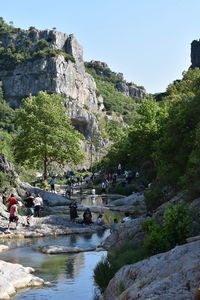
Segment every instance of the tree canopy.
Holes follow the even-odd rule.
[[[43,165],[44,175],[45,177],[50,165],[55,162],[59,164],[70,163],[78,164],[83,157],[83,153],[80,151],[79,144],[81,139],[84,137],[74,129],[69,118],[66,114],[65,109],[62,102],[63,100],[61,96],[54,94],[50,95],[44,92],[39,92],[38,96],[30,96],[22,101],[23,105],[22,107],[16,111],[16,122],[18,130],[14,143],[15,155],[17,162],[21,162],[25,163],[29,166],[41,168]]]

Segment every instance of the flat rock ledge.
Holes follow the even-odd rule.
[[[48,254],[53,254],[70,253],[76,253],[83,252],[94,251],[97,249],[95,248],[85,248],[71,247],[67,247],[55,245],[51,245],[53,246],[46,246],[40,247],[37,249],[43,253]]]
[[[0,231],[0,240],[7,239],[14,239],[33,238],[49,236],[65,235],[72,234],[91,233],[96,232],[99,230],[104,230],[108,227],[104,226],[100,226],[93,224],[91,226],[82,224],[71,223],[67,218],[52,215],[52,216],[45,217],[39,218],[35,218],[31,220],[31,227],[27,227],[22,223],[25,223],[25,217],[20,217],[20,223],[17,229],[12,228],[9,230],[6,228],[8,221],[4,220],[2,222],[0,221],[1,228]]]
[[[43,285],[50,284],[44,281],[44,280],[31,274],[34,270],[33,268],[27,267],[23,267],[22,265],[18,264],[14,264],[5,262],[0,260],[0,279],[1,277],[0,284],[0,300],[4,300],[9,299],[16,293],[18,289],[43,286]]]
[[[1,245],[0,243],[0,252],[3,251],[8,250],[10,248],[6,245]]]

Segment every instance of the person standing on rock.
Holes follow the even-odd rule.
[[[9,222],[8,226],[8,230],[9,230],[11,222],[15,222],[16,224],[16,229],[18,224],[18,219],[19,219],[17,215],[17,201],[11,205],[10,210]]]
[[[49,182],[50,186],[50,191],[55,193],[55,179],[53,176]]]
[[[11,206],[17,202],[17,200],[15,196],[13,195],[15,194],[11,194],[11,195],[8,199],[8,203],[7,201],[8,205],[8,211],[10,211]]]
[[[37,194],[35,199],[34,200],[34,217],[40,217],[40,210],[42,206],[43,208],[43,201],[42,197],[38,194]]]
[[[77,211],[77,204],[75,199],[73,199],[70,204],[69,206],[70,210],[70,218],[71,222],[75,222],[75,220],[78,216]]]
[[[24,199],[25,206],[26,208],[27,224],[29,227],[30,225],[30,220],[31,218],[34,214],[34,197],[30,195],[29,197],[28,195],[28,197]]]

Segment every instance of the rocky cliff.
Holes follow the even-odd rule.
[[[191,68],[200,67],[200,40],[194,40],[191,44]]]
[[[1,45],[0,58],[0,79],[3,83],[4,95],[8,103],[15,108],[21,106],[21,99],[31,95],[35,95],[42,90],[51,93],[56,93],[63,96],[67,108],[74,124],[85,136],[89,136],[92,130],[97,130],[97,122],[93,111],[100,111],[103,107],[103,100],[101,96],[97,96],[96,89],[96,85],[93,78],[85,70],[83,60],[83,51],[81,47],[74,36],[65,34],[52,30],[48,30],[40,31],[32,28],[28,30],[15,30],[8,33],[0,33],[0,41]],[[6,64],[6,59],[10,54],[10,60]]]
[[[140,98],[144,98],[146,96],[146,92],[144,88],[145,87],[138,86],[135,84],[131,82],[127,82],[124,78],[122,73],[116,73],[110,70],[110,69],[106,63],[98,61],[92,61],[86,63],[86,67],[87,67],[89,71],[93,69],[95,71],[96,75],[101,77],[103,80],[107,81],[112,82],[113,85],[119,92],[128,97],[134,98],[136,97]]]
[[[127,265],[121,268],[110,282],[105,292],[101,298],[101,300],[125,300],[129,299],[134,300],[151,300],[161,300],[159,299],[168,300],[190,300],[194,299],[195,291],[199,285],[199,278],[200,274],[199,269],[199,262],[200,240],[192,243],[176,247],[168,252],[155,255],[147,259],[131,265]]]

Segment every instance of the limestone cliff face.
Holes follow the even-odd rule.
[[[21,99],[30,95],[37,95],[39,91],[43,90],[49,93],[55,93],[64,96],[65,106],[69,109],[69,114],[72,118],[74,124],[81,128],[81,132],[86,136],[90,134],[92,127],[97,128],[97,122],[93,112],[103,109],[103,100],[101,96],[97,96],[96,91],[96,85],[92,76],[85,72],[83,60],[83,50],[73,35],[69,35],[51,30],[40,31],[33,29],[31,30],[15,32],[8,35],[0,35],[1,46],[6,48],[14,44],[17,51],[26,51],[28,43],[34,46],[38,41],[43,40],[47,41],[51,49],[59,49],[70,55],[74,58],[74,62],[65,59],[62,53],[55,56],[56,57],[38,58],[31,60],[26,60],[19,63],[10,69],[0,69],[0,79],[3,83],[4,95],[8,103],[15,108],[21,106]]]

